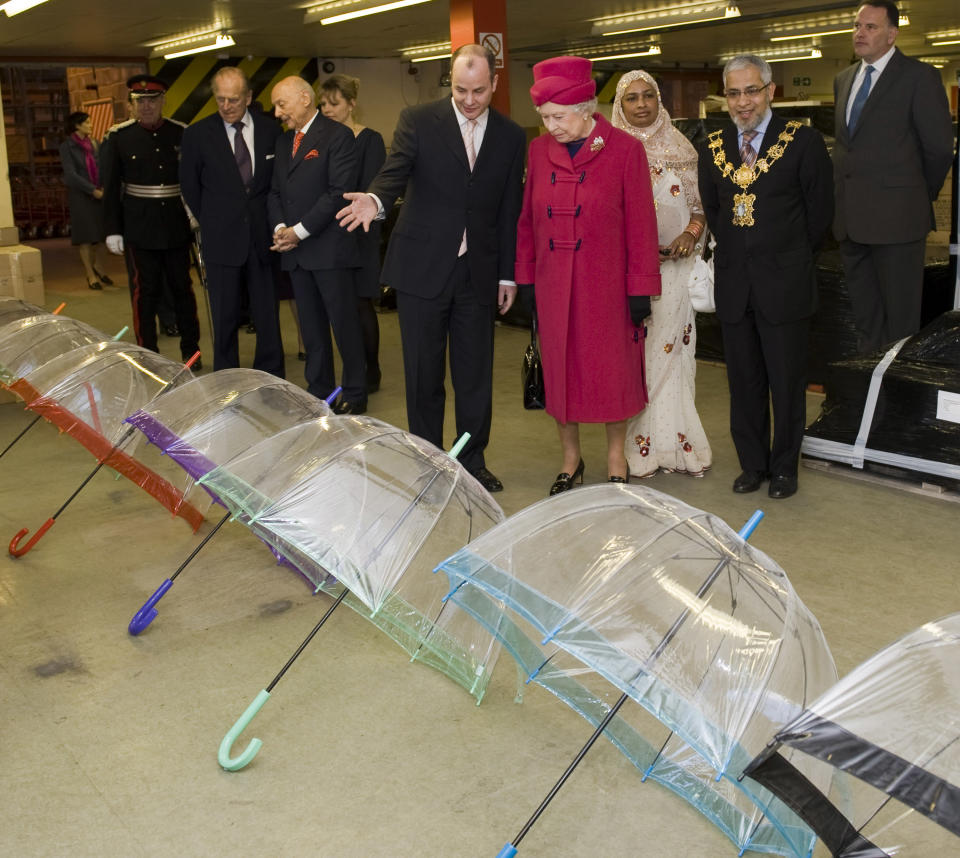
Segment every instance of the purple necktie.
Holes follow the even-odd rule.
[[[747,167],[752,167],[756,160],[757,154],[750,142],[756,137],[758,132],[754,130],[752,131],[744,131],[742,135],[742,142],[740,148],[740,153],[742,161]]]
[[[235,129],[234,144],[234,154],[241,178],[245,187],[249,187],[252,181],[253,176],[251,156],[243,135],[244,122],[238,121],[231,126]]]

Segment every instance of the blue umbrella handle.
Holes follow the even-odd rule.
[[[328,405],[332,405],[336,400],[342,391],[342,386],[337,386],[324,400]]]
[[[237,771],[243,768],[251,762],[263,744],[259,738],[252,738],[247,748],[236,759],[230,756],[233,744],[242,732],[270,697],[270,693],[262,689],[257,696],[226,734],[221,742],[218,752],[218,761],[222,768],[228,771]]]
[[[509,844],[505,844],[495,858],[513,858],[517,853],[517,849],[512,844],[508,843]]]
[[[160,586],[135,614],[128,625],[128,630],[130,634],[136,636],[146,629],[153,620],[158,615],[158,611],[154,607],[170,588],[174,584],[170,578],[164,580]]]
[[[763,510],[757,509],[738,532],[738,534],[744,541],[748,540],[757,526],[764,516]]]

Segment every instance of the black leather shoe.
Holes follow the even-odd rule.
[[[334,414],[341,415],[355,415],[364,414],[367,409],[367,400],[351,401],[341,398],[332,408]]]
[[[94,269],[95,274],[100,283],[107,286],[113,286],[114,284],[113,280],[109,276],[105,275]]]
[[[180,334],[179,329],[176,324],[167,325],[162,323],[161,327],[165,334],[170,337],[178,337]]]
[[[470,472],[475,479],[490,493],[498,492],[503,490],[503,486],[500,480],[485,467],[480,467]]]
[[[549,495],[552,496],[569,490],[573,488],[575,483],[578,479],[581,485],[583,482],[583,476],[585,465],[583,459],[581,458],[573,474],[562,472],[558,474],[549,491]]]
[[[733,484],[733,491],[737,493],[749,493],[758,490],[768,475],[764,471],[744,470],[735,480]]]
[[[102,284],[97,279],[92,281],[88,281],[88,285],[89,289],[94,290],[102,290]]]
[[[796,476],[788,475],[773,475],[771,479],[768,491],[769,497],[775,499],[781,499],[789,497],[795,494],[798,489],[798,481]]]
[[[608,480],[609,483],[623,484],[629,483],[630,479],[630,471],[628,465],[626,476],[622,477],[617,475],[609,476]]]

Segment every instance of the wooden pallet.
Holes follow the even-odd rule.
[[[925,481],[922,476],[909,470],[870,462],[867,467],[860,469],[844,463],[815,458],[803,455],[800,460],[806,467],[836,476],[947,502],[960,503],[960,491]]]

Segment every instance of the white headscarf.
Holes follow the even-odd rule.
[[[703,213],[697,186],[697,153],[691,142],[672,124],[670,114],[663,105],[659,88],[651,75],[641,69],[624,73],[618,82],[612,110],[612,125],[632,135],[643,143],[652,172],[669,169],[681,177],[686,199],[691,213]],[[657,95],[658,113],[653,123],[644,129],[634,126],[627,120],[622,107],[622,99],[629,86],[637,80],[642,80],[651,86]]]

